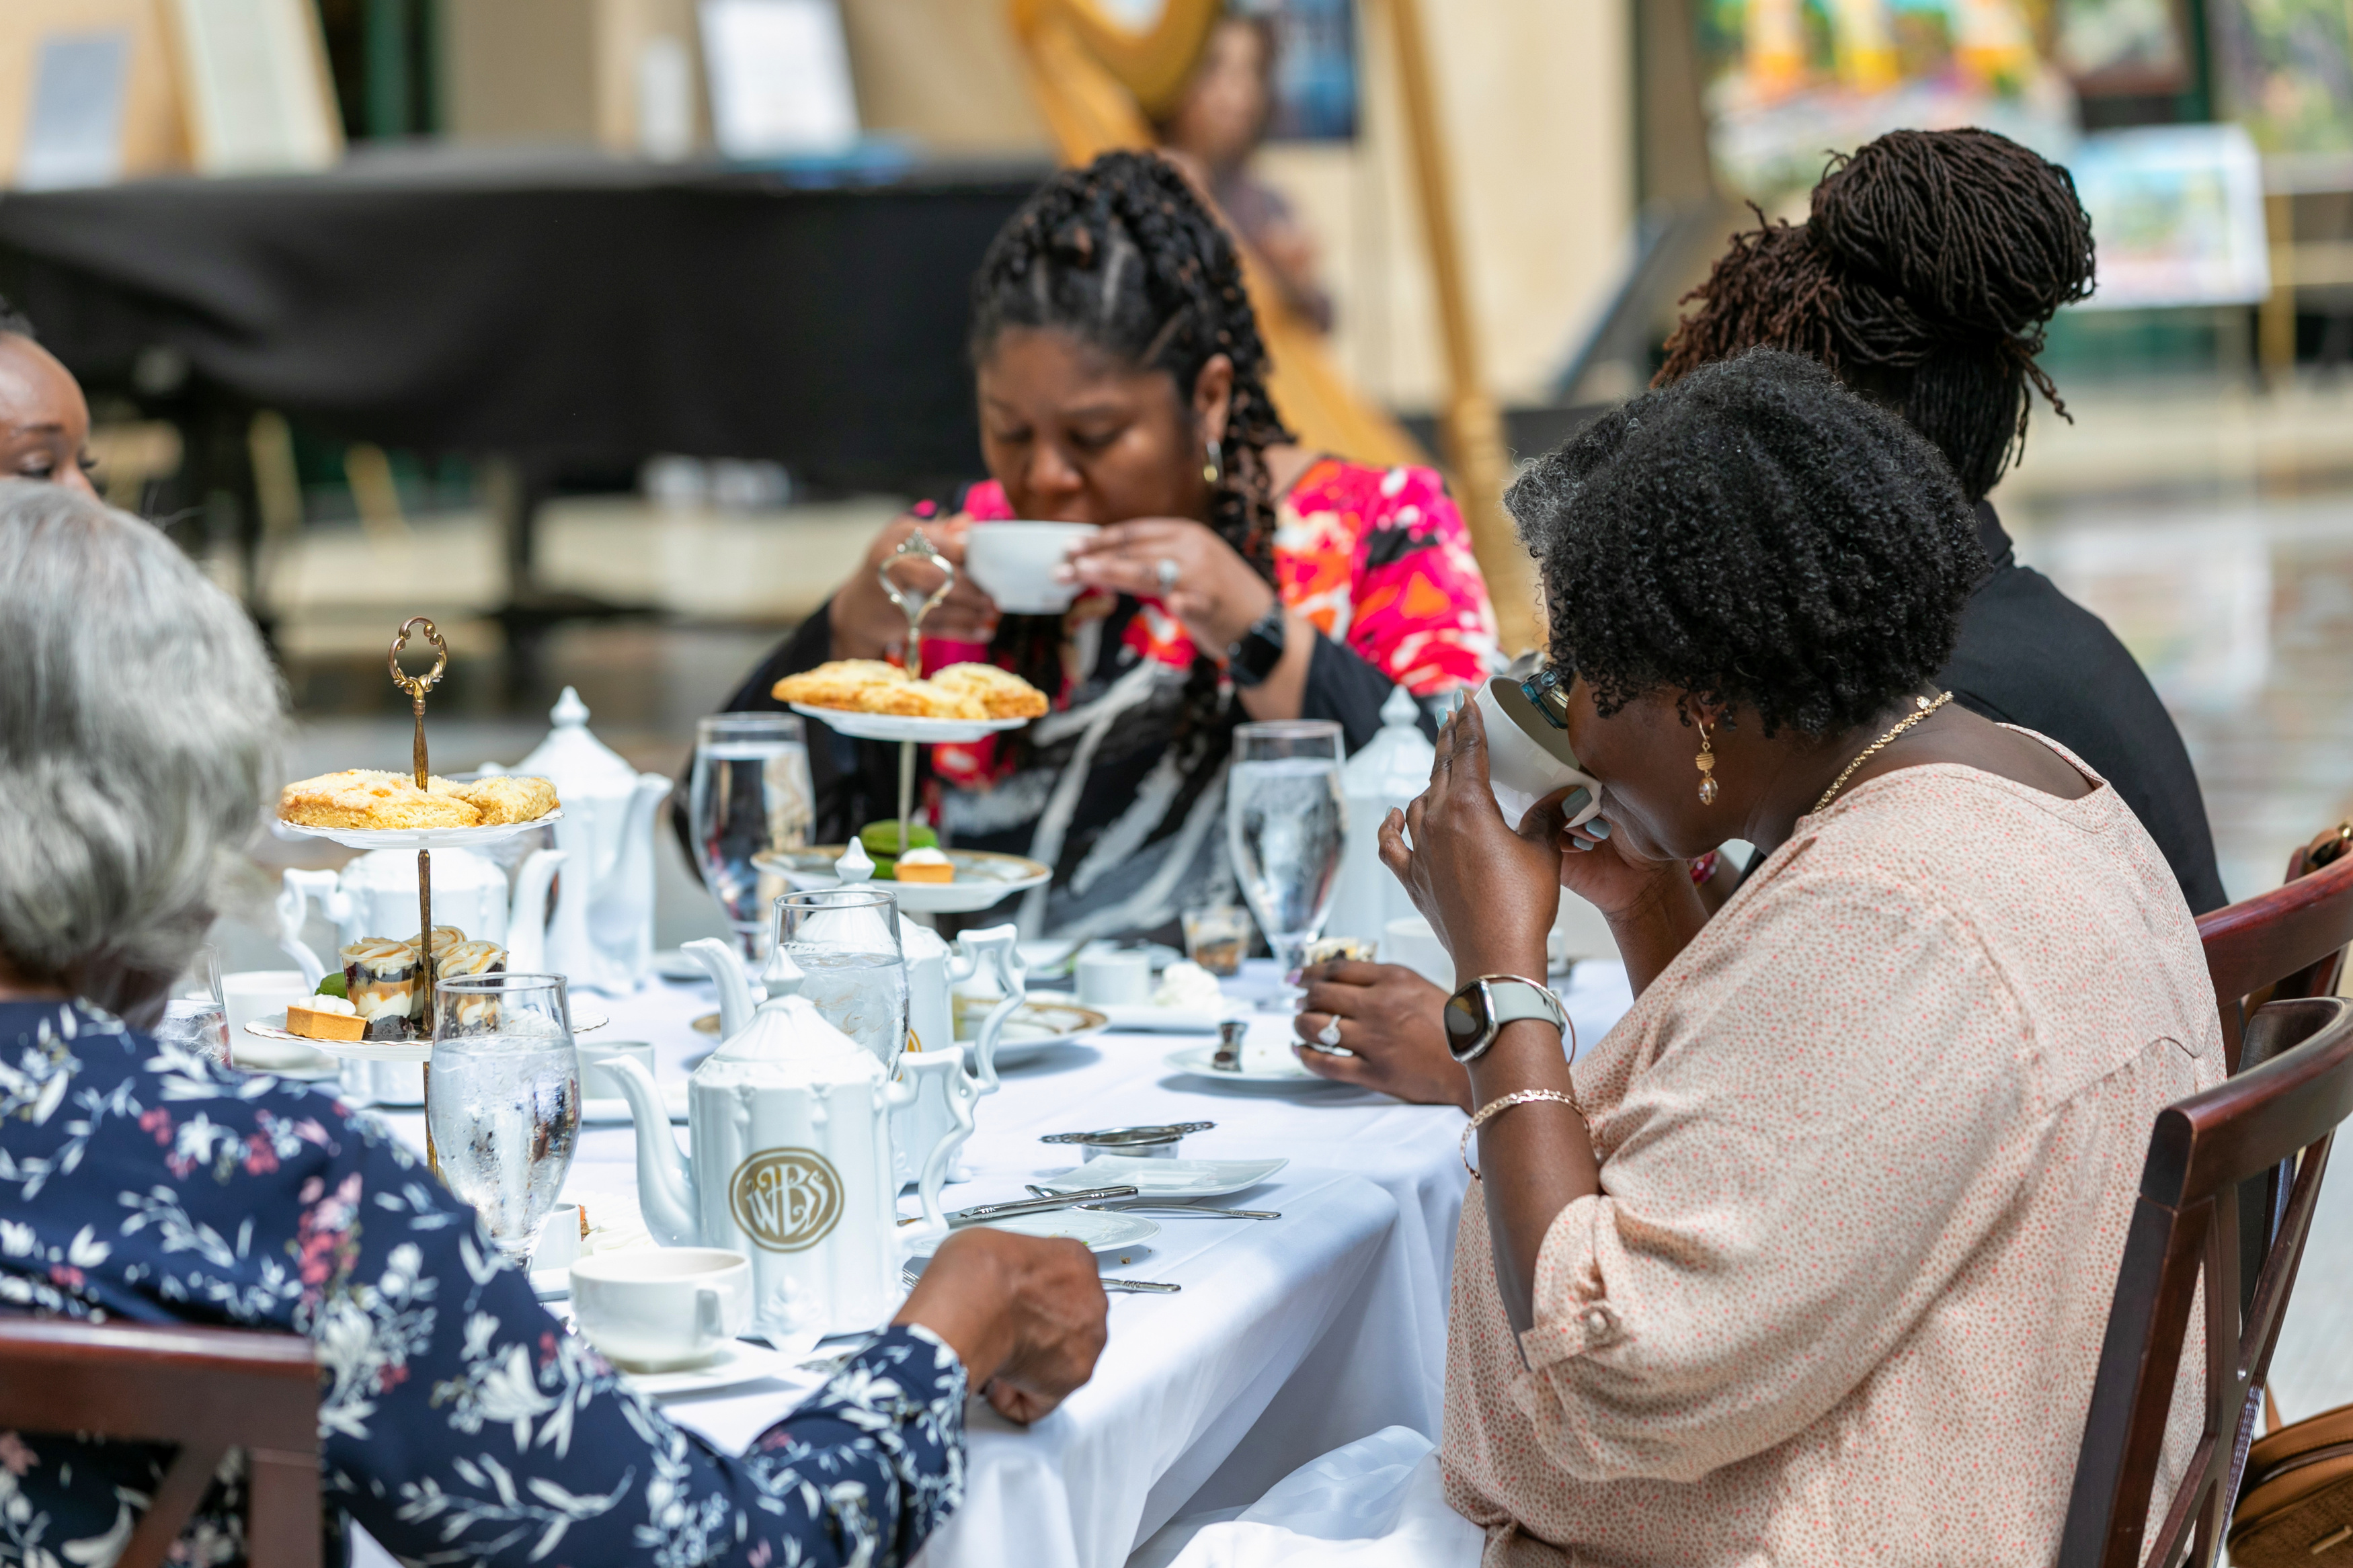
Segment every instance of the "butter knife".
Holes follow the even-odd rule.
[[[1012,1216],[1059,1211],[1084,1204],[1138,1195],[1138,1190],[1134,1184],[1124,1184],[974,1206],[949,1213],[946,1217],[951,1227],[962,1227]]]

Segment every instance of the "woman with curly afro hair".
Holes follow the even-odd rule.
[[[997,236],[976,277],[970,345],[987,471],[953,516],[907,515],[888,527],[824,609],[761,667],[728,706],[772,709],[774,682],[827,659],[900,657],[907,622],[877,584],[874,568],[919,526],[941,554],[960,565],[969,530],[1013,518],[1102,525],[1061,570],[1082,593],[1061,615],[1006,614],[965,576],[923,626],[924,668],[976,659],[1016,670],[1050,696],[1050,713],[998,742],[928,748],[929,795],[944,840],[1039,858],[1056,873],[1021,906],[1024,929],[1081,938],[1174,930],[1181,907],[1233,896],[1223,837],[1223,773],[1240,721],[1302,718],[1337,721],[1352,750],[1371,737],[1394,688],[1433,699],[1482,677],[1494,652],[1496,627],[1462,518],[1430,469],[1372,468],[1298,446],[1266,393],[1267,359],[1231,238],[1176,167],[1156,154],[1117,152],[1050,179]],[[814,745],[820,836],[842,835],[891,810],[898,749],[865,742],[845,758]]]
[[[1943,683],[1972,711],[2052,735],[2107,776],[2159,844],[2194,914],[2226,902],[2198,780],[2179,733],[2138,665],[2105,625],[2035,571],[2021,566],[1987,495],[2024,443],[2035,395],[2068,417],[2052,381],[2036,362],[2052,313],[2094,291],[2092,230],[2067,171],[1994,132],[1894,131],[1831,163],[1803,224],[1769,223],[1733,239],[1670,341],[1656,385],[1762,345],[1818,358],[1851,387],[1901,415],[1939,450],[1971,503],[1987,566],[1968,604]]]
[[[1599,816],[1567,833],[1554,806],[1507,823],[1491,789],[1479,707],[1449,721],[1427,793],[1381,826],[1381,849],[1463,975],[1489,977],[1493,1014],[1465,993],[1453,1044],[1478,1170],[1456,1241],[1442,1447],[1423,1485],[1484,1532],[1426,1561],[1510,1563],[2010,1564],[2053,1559],[2149,1130],[2162,1108],[2223,1078],[2222,1042],[2195,927],[2157,845],[2113,789],[2059,744],[1970,712],[1936,683],[1983,562],[1966,496],[1924,438],[1804,356],[1760,349],[1635,399],[1534,463],[1507,500],[1542,571],[1567,742],[1599,786]],[[1607,915],[1637,997],[1620,1023],[1568,1065],[1561,1032],[1506,977],[1545,974],[1545,940],[1564,885]],[[1685,862],[1730,837],[1765,851],[1733,899],[1709,918]],[[2200,1432],[2195,1400],[2178,1405],[2165,1450],[2177,1473]],[[1322,1060],[1326,1076],[1377,1083],[1382,1060]],[[1443,1534],[1428,1510],[1399,1527]]]

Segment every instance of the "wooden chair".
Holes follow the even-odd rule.
[[[2333,994],[2337,985],[2346,948],[2353,940],[2353,822],[2321,835],[2292,856],[2284,887],[2210,912],[2197,921],[2217,997],[2228,1061],[2237,1070],[2243,1023],[2251,1009],[2268,1000]]]
[[[311,1343],[301,1336],[192,1326],[94,1324],[77,1321],[0,1316],[0,1430],[86,1433],[109,1438],[178,1445],[178,1452],[114,1568],[160,1568],[229,1448],[242,1447],[248,1458],[247,1547],[251,1568],[319,1568],[322,1548],[316,1365]]]
[[[2151,1140],[2103,1345],[2058,1561],[2063,1568],[2168,1568],[2184,1562],[2207,1568],[2218,1558],[2257,1420],[2274,1348],[2304,1249],[2336,1127],[2353,1113],[2353,1000],[2327,997],[2273,1002],[2255,1013],[2246,1028],[2247,1065],[2232,1079],[2160,1111]],[[2202,1274],[2206,1345],[2204,1424],[2182,1480],[2162,1512],[2155,1542],[2143,1543],[2174,1388]],[[2248,1306],[2241,1288],[2240,1186],[2258,1178],[2278,1182],[2293,1162],[2293,1185],[2282,1203],[2257,1212],[2276,1213]]]

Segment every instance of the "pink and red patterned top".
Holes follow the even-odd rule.
[[[1316,459],[1278,501],[1274,551],[1277,588],[1283,604],[1418,697],[1442,693],[1483,679],[1494,659],[1497,625],[1463,519],[1435,470],[1416,467],[1380,468],[1324,458]],[[1198,650],[1181,625],[1148,598],[1124,629],[1124,643],[1138,654],[1179,668],[1189,667]],[[934,767],[951,784],[969,788],[987,782],[994,747],[986,743],[934,748]],[[1016,516],[1001,485],[992,479],[967,491],[964,510],[975,521],[1005,521]],[[987,646],[929,638],[923,645],[926,673],[959,660],[992,660]]]

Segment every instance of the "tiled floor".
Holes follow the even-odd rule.
[[[2141,658],[2179,721],[2204,784],[2227,889],[2239,898],[2275,885],[2291,847],[2353,810],[2353,384],[2266,397],[2211,385],[2077,393],[2073,427],[2039,414],[2024,464],[1996,496],[2026,558],[2106,617]],[[688,750],[693,718],[716,704],[776,636],[842,576],[890,506],[878,500],[796,515],[658,514],[626,502],[572,503],[553,521],[544,551],[549,578],[564,585],[661,604],[673,622],[574,629],[554,637],[544,654],[548,682],[578,685],[600,734],[640,766],[675,774]],[[408,728],[384,677],[381,651],[403,616],[421,611],[444,618],[459,666],[432,711],[434,759],[446,769],[520,757],[543,735],[551,689],[511,690],[493,624],[480,618],[503,590],[495,555],[470,518],[420,521],[407,540],[321,530],[280,564],[274,581],[288,614],[283,643],[305,726],[290,764],[299,773],[406,762]],[[2289,1418],[2353,1400],[2353,1170],[2339,1169],[2325,1197],[2275,1366],[2275,1392]],[[715,912],[676,854],[662,846],[658,936],[662,944],[721,931]],[[228,963],[276,966],[259,929],[224,927]],[[257,867],[243,909],[258,916],[275,875]]]

